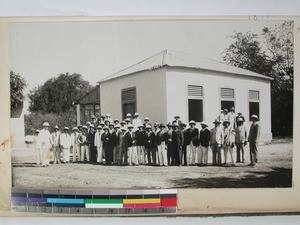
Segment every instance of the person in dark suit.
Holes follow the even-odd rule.
[[[198,155],[196,150],[198,145],[198,142],[199,130],[195,127],[196,123],[194,120],[191,120],[189,123],[190,127],[187,130],[189,134],[188,140],[189,138],[190,142],[188,145],[187,152],[187,156],[188,164],[191,165],[195,165],[196,159],[196,155]],[[199,155],[198,158],[199,160]]]
[[[207,165],[208,161],[208,150],[210,143],[210,132],[208,128],[208,125],[204,122],[201,123],[202,130],[200,131],[199,138],[199,143],[200,157],[198,163],[201,165]]]
[[[95,145],[95,134],[94,125],[92,124],[91,123],[89,132],[87,136],[87,140],[89,144],[90,152],[90,160],[92,164],[96,163],[97,159],[97,149]]]
[[[181,166],[182,150],[183,143],[184,141],[183,132],[180,131],[177,123],[174,123],[172,126],[173,131],[172,132],[172,152],[173,154],[172,165]]]
[[[140,164],[145,164],[146,160],[144,159],[146,159],[145,148],[145,131],[143,129],[143,125],[141,124],[138,125],[138,130],[134,133],[136,133],[137,140],[136,144],[137,146],[138,162]]]
[[[147,153],[148,163],[150,165],[156,165],[156,147],[155,149],[156,143],[156,138],[155,134],[152,130],[151,124],[150,126],[149,123],[146,127],[145,140],[145,148],[147,149]]]
[[[139,166],[137,156],[136,139],[136,134],[133,130],[133,128],[134,128],[132,124],[128,124],[127,128],[129,129],[125,135],[125,146],[128,150],[128,162],[130,166],[135,165]]]
[[[168,122],[166,131],[167,135],[166,145],[167,149],[167,162],[169,167],[172,163],[172,157],[173,159],[172,150],[172,137],[171,139],[172,135],[172,125],[173,124],[169,123]]]
[[[182,165],[187,166],[188,166],[187,161],[187,147],[189,144],[191,140],[190,139],[190,135],[186,128],[186,124],[185,123],[181,123],[181,130],[183,133],[184,140],[182,148],[182,153],[183,161],[181,158],[182,164]]]
[[[258,162],[257,156],[258,152],[258,142],[260,135],[260,125],[258,122],[258,116],[256,115],[252,115],[251,118],[252,123],[250,128],[249,133],[248,139],[250,152],[250,159],[251,163],[248,165],[253,166]]]
[[[111,165],[112,163],[112,159],[113,145],[111,139],[112,139],[112,135],[109,131],[109,128],[106,126],[103,127],[104,132],[101,137],[101,139],[103,142],[103,148],[105,152],[105,164],[107,165]]]

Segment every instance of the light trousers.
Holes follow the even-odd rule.
[[[63,162],[65,163],[70,161],[70,148],[62,148],[63,156]]]
[[[208,162],[208,147],[202,146],[201,145],[197,148],[199,149],[200,157],[198,157],[198,163],[203,164],[207,164]]]
[[[42,164],[43,164],[43,153],[42,148],[35,148],[35,153],[36,163],[37,165]]]
[[[54,148],[53,146],[53,153],[54,159],[54,163],[60,163],[61,161],[61,150],[59,146],[55,146]]]
[[[101,146],[99,147],[97,147],[97,161],[98,163],[102,163],[103,161],[103,157],[102,159],[103,155],[103,147]]]
[[[133,164],[138,165],[137,152],[137,147],[135,146],[131,146],[133,147],[129,147],[128,150],[128,162],[130,166]]]
[[[50,165],[50,161],[51,157],[50,152],[50,147],[47,145],[43,145],[42,150],[42,165]]]
[[[188,165],[195,164],[196,160],[196,146],[194,146],[192,140],[191,142],[187,147],[187,157]]]
[[[81,148],[81,161],[83,162],[85,158],[85,156],[88,162],[90,161],[90,157],[89,146],[87,145],[82,145]]]
[[[162,165],[166,166],[168,165],[167,156],[167,151],[165,142],[162,142],[161,145],[158,145],[158,153],[159,165],[162,166]]]
[[[143,146],[137,146],[138,163],[141,164],[145,164],[145,147]]]
[[[73,149],[73,162],[75,162],[80,161],[81,157],[80,145],[78,144],[74,144]],[[77,159],[78,156],[78,161]]]
[[[231,159],[231,163],[233,164],[234,163],[233,154],[233,148],[232,150],[231,146],[225,146],[223,147],[224,151],[224,162],[227,163],[227,158],[228,152],[229,152]]]

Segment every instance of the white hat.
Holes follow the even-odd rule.
[[[193,124],[196,125],[196,122],[193,120],[192,119],[189,123],[189,125]]]
[[[110,117],[110,114],[108,113],[105,115],[108,117]]]
[[[71,130],[79,130],[77,129],[79,128],[75,127]]]
[[[57,125],[53,128],[55,129],[59,129]]]
[[[91,128],[95,128],[96,127],[92,124],[91,123],[89,127]]]
[[[151,125],[149,123],[147,126],[146,124],[146,129],[152,129]]]
[[[139,116],[139,114],[137,112],[133,115],[135,116]]]
[[[87,129],[89,128],[85,125],[83,125],[82,127],[83,129]]]
[[[130,119],[128,118],[125,119],[126,122],[130,122]]]
[[[108,126],[104,126],[103,129],[104,131],[105,129],[109,130]]]
[[[258,120],[258,116],[254,114],[250,117],[252,118],[256,118],[254,119]]]
[[[118,124],[113,127],[117,128],[120,128],[121,126]]]
[[[64,127],[63,130],[69,130],[69,128],[68,127]]]
[[[42,126],[45,126],[49,127],[50,126],[48,122],[44,122]]]
[[[98,124],[97,129],[102,129],[102,127],[103,126],[99,125]]]
[[[132,117],[131,113],[127,113],[126,117]]]
[[[128,124],[127,128],[133,128],[135,127],[131,124]]]
[[[34,131],[36,132],[34,133],[39,133],[41,131],[38,129]]]
[[[147,117],[145,117],[144,121],[147,120],[149,121],[149,118]]]
[[[127,129],[124,127],[121,128],[122,131],[126,131]]]
[[[239,117],[237,120],[237,122],[244,122],[244,120],[243,119]]]

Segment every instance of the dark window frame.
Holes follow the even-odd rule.
[[[137,109],[137,95],[136,86],[132,87],[130,87],[122,89],[121,90],[121,102],[122,114],[122,118],[125,119],[127,113],[124,113],[124,105],[127,104],[132,104],[133,102],[134,106],[134,110],[136,113]],[[129,90],[133,90],[134,92],[134,99],[130,100],[123,101],[123,96],[124,92],[129,91]]]
[[[204,119],[204,89],[203,85],[192,84],[188,84],[187,87],[187,111],[188,121],[193,120],[195,120],[195,122],[198,123],[202,122]],[[202,112],[200,114],[200,121],[197,121],[196,119],[192,118],[190,118],[190,100],[200,100],[201,102],[201,110]],[[201,89],[200,93],[202,94],[201,96],[197,96],[189,95],[189,93],[188,91],[190,86],[196,87],[200,87]]]

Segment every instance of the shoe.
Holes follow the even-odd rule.
[[[232,167],[235,167],[235,164],[231,164]]]

